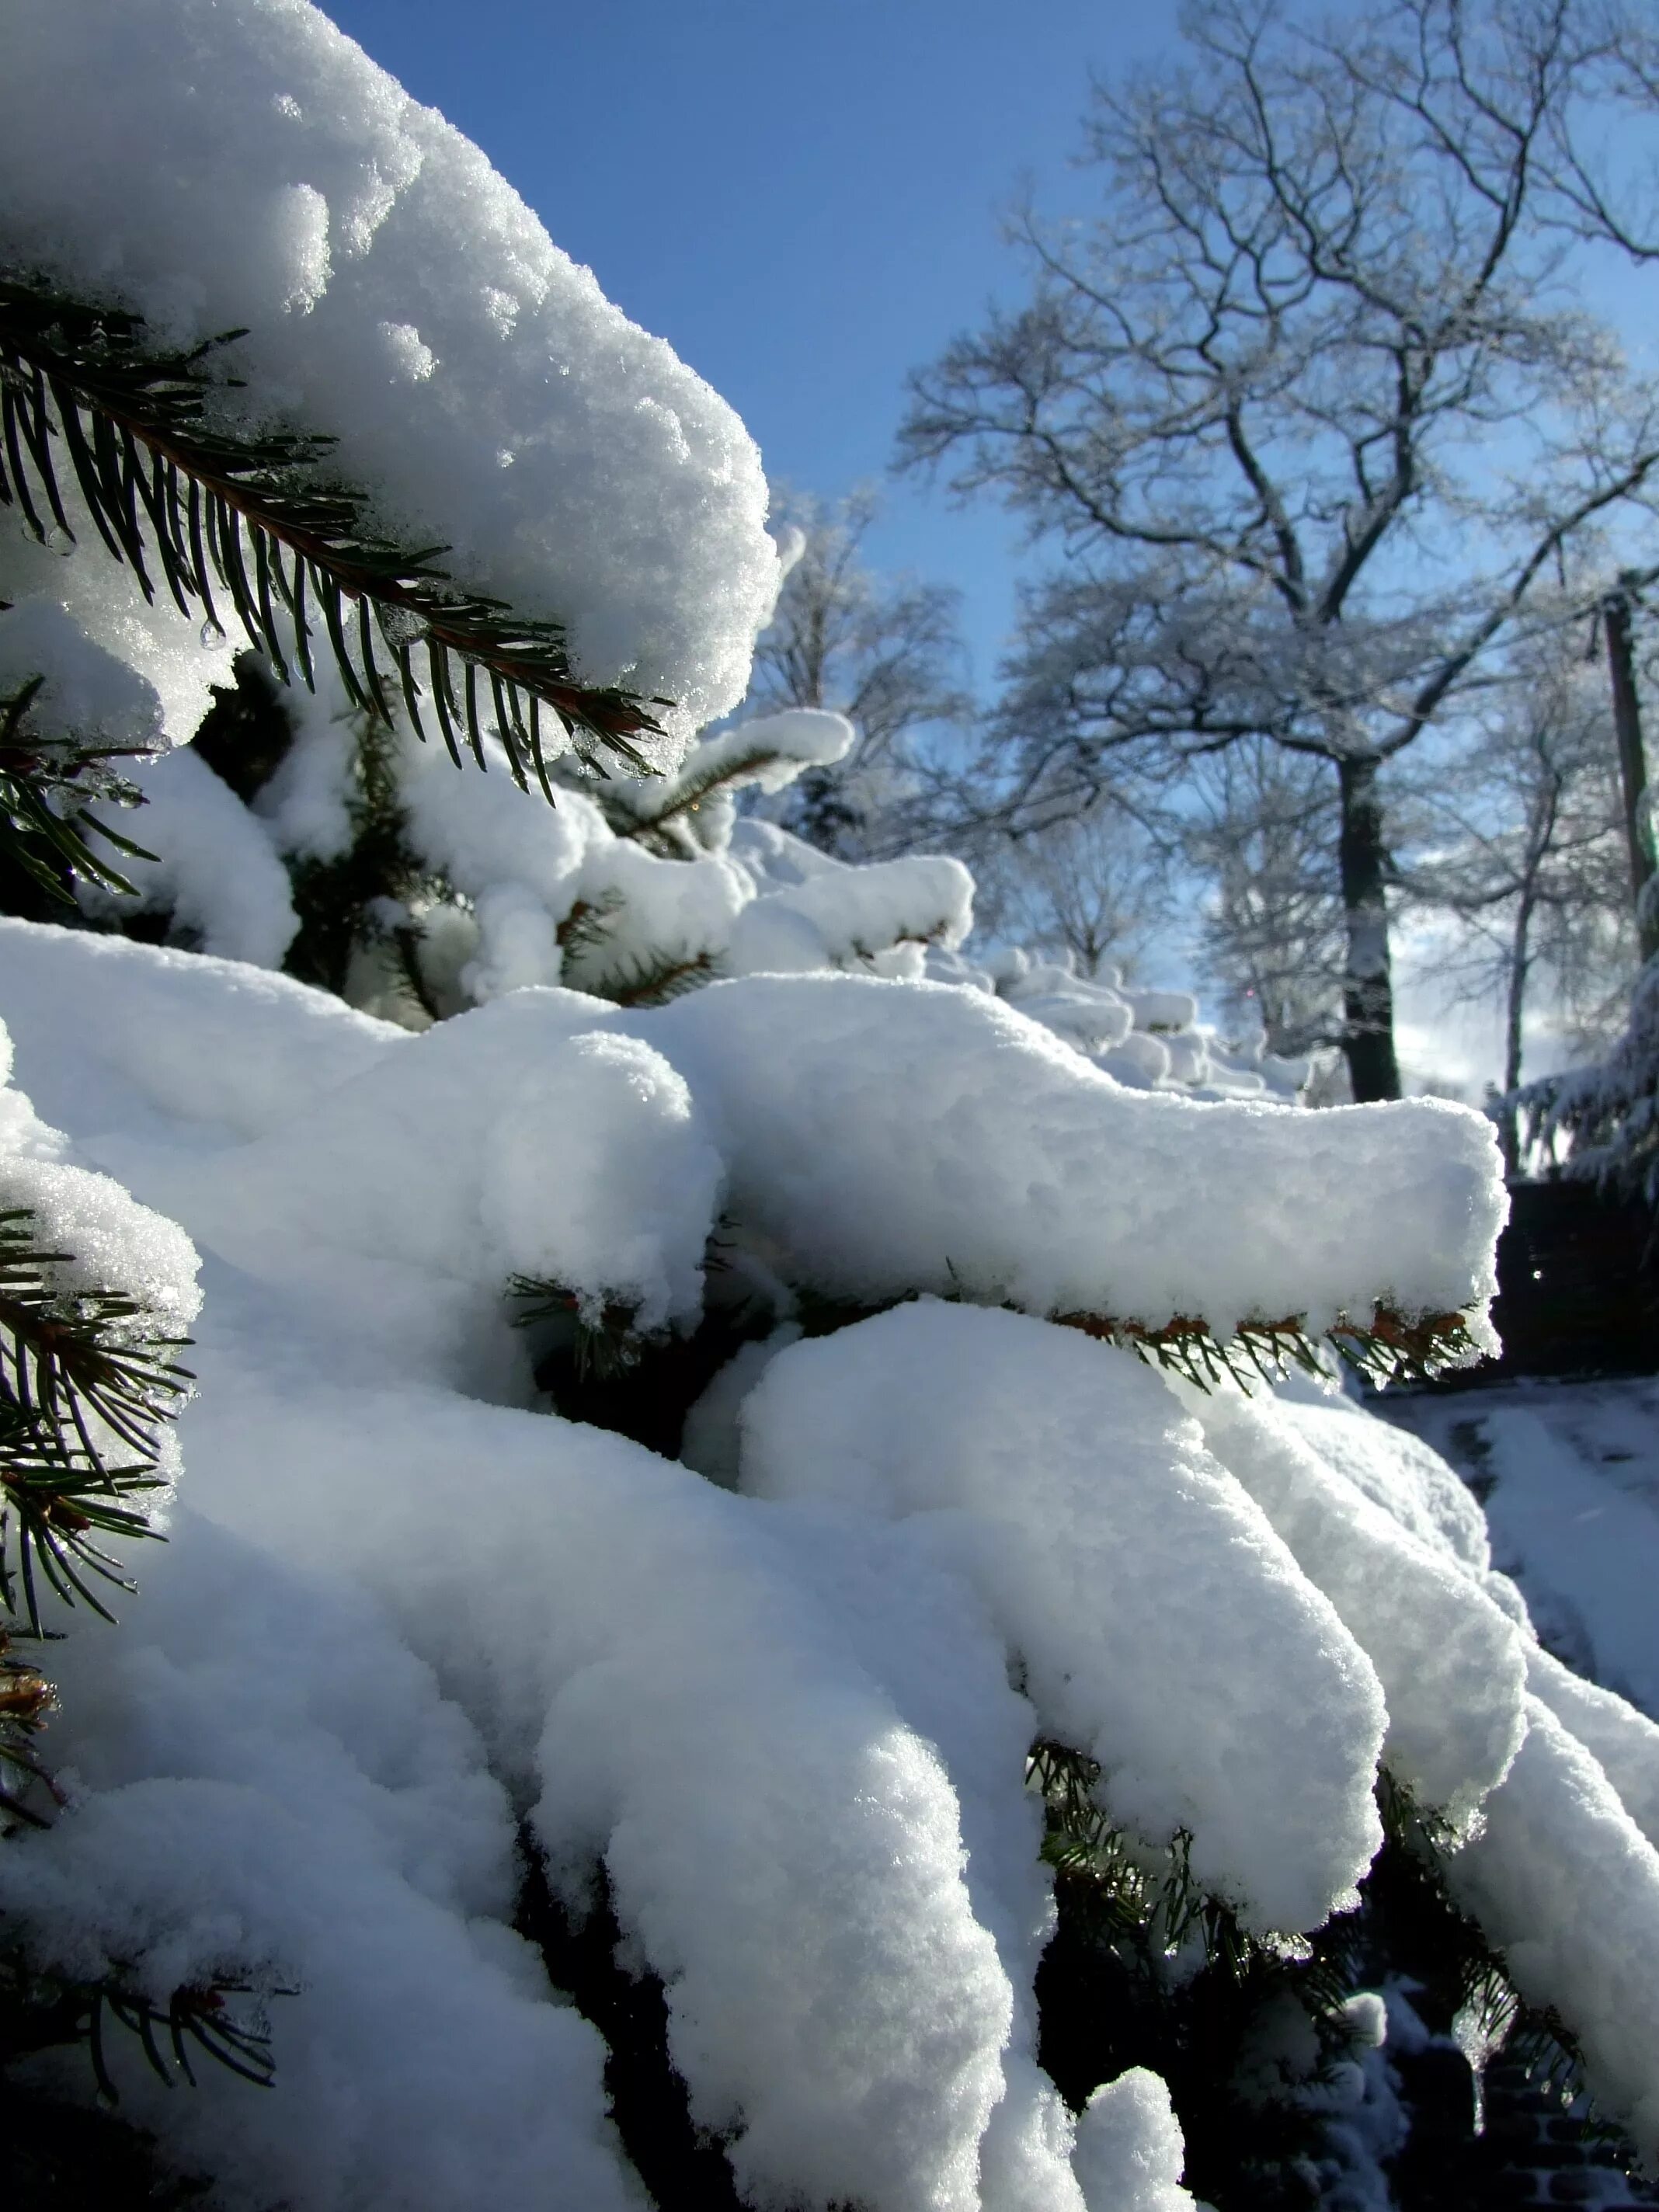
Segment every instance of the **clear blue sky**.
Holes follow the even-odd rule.
[[[592,267],[608,295],[708,378],[747,421],[773,476],[830,496],[889,467],[905,380],[1018,275],[999,219],[1024,175],[1051,198],[1076,199],[1083,183],[1069,170],[1091,67],[1105,72],[1173,39],[1173,0],[597,0],[559,8],[526,0],[322,0],[331,15],[416,97],[441,108],[533,205],[560,246]],[[963,588],[975,680],[988,687],[1012,610],[1018,526],[993,504],[953,511],[941,494],[906,481],[892,486],[874,557]]]

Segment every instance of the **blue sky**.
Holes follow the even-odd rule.
[[[1051,197],[1075,198],[1084,185],[1069,168],[1091,68],[1107,72],[1173,40],[1174,5],[1082,0],[595,0],[568,8],[519,0],[324,0],[331,15],[382,65],[471,137],[541,216],[558,244],[593,268],[607,294],[704,374],[745,418],[774,476],[830,496],[888,469],[908,371],[933,357],[998,288],[1018,289],[1018,262],[1000,240],[1000,216],[1024,176]],[[994,504],[954,510],[941,494],[908,481],[891,486],[873,557],[962,587],[975,679],[988,689],[1012,609],[1018,528]]]

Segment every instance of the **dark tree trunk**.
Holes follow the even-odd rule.
[[[1386,892],[1386,849],[1375,758],[1343,757],[1338,763],[1340,803],[1340,863],[1346,931],[1347,956],[1344,987],[1344,1051],[1355,1102],[1398,1099],[1401,1091],[1395,1051]]]
[[[1531,965],[1530,930],[1535,896],[1530,872],[1519,898],[1512,933],[1510,964],[1506,996],[1506,1035],[1504,1097],[1498,1120],[1499,1137],[1507,1178],[1512,1180],[1520,1173],[1520,1127],[1514,1096],[1519,1085],[1522,1062],[1524,1008]]]
[[[1632,645],[1632,599],[1628,591],[1621,589],[1607,598],[1603,611],[1635,913],[1642,960],[1648,961],[1659,951],[1659,914],[1646,894],[1655,871],[1655,856],[1647,818],[1646,766]]]

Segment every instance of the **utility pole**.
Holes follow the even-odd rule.
[[[1656,871],[1654,837],[1647,797],[1647,773],[1632,645],[1632,617],[1638,601],[1635,573],[1626,571],[1601,605],[1606,640],[1638,942],[1644,964],[1659,952],[1659,893],[1648,890]]]

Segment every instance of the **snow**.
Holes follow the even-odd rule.
[[[1350,1472],[1369,1449],[1373,1473],[1387,1472],[1391,1450],[1403,1456],[1415,1442],[1341,1407],[1305,1407],[1259,1395],[1248,1401],[1230,1389],[1205,1397],[1183,1390],[1212,1449],[1241,1481],[1373,1663],[1387,1700],[1388,1731],[1384,1756],[1394,1778],[1454,1825],[1468,1820],[1507,1771],[1522,1737],[1527,1670],[1524,1638],[1459,1555],[1451,1554],[1432,1529],[1403,1526],[1375,1479],[1368,1488]]]
[[[34,723],[145,750],[137,903],[200,953],[0,920],[0,1000],[23,1088],[0,1087],[0,1184],[70,1253],[59,1286],[127,1289],[151,1330],[193,1334],[198,1388],[167,1456],[168,1527],[118,1627],[66,1617],[50,1753],[70,1802],[53,1828],[0,1846],[0,1911],[39,1963],[94,1978],[115,1961],[155,1998],[216,1979],[274,2034],[277,2085],[171,2094],[123,2055],[125,2107],[232,2212],[644,2210],[607,2111],[604,2048],[511,1929],[521,1822],[575,1917],[605,1878],[627,1965],[661,1981],[672,2064],[756,2212],[857,2203],[867,2212],[1193,2212],[1167,2089],[1139,2069],[1099,2087],[1075,2119],[1039,2065],[1035,1976],[1056,1915],[1025,1753],[1047,1734],[1098,1761],[1100,1806],[1150,1866],[1178,1838],[1197,1881],[1262,1934],[1310,1929],[1351,1905],[1378,1841],[1377,1761],[1455,1826],[1449,1876],[1534,2001],[1560,2007],[1609,2108],[1659,2148],[1659,1727],[1546,1650],[1583,1585],[1612,1591],[1585,1663],[1652,1702],[1636,1629],[1645,1502],[1557,1479],[1524,1407],[1483,1415],[1497,1537],[1436,1452],[1316,1389],[1200,1400],[1067,1322],[1241,1324],[1462,1313],[1483,1341],[1503,1188],[1488,1122],[1443,1102],[1287,1113],[1306,1071],[1202,1028],[1192,1000],[1013,954],[982,971],[964,957],[972,878],[937,854],[848,868],[733,806],[848,751],[842,718],[799,711],[694,737],[737,702],[781,572],[753,444],[708,387],[613,307],[473,148],[301,0],[68,0],[12,14],[0,100],[0,256],[145,315],[160,342],[188,345],[243,323],[212,404],[224,418],[325,431],[380,527],[452,552],[465,582],[567,624],[580,674],[672,698],[659,783],[614,790],[562,763],[557,806],[519,791],[497,741],[465,775],[397,727],[381,738],[417,882],[383,907],[446,1018],[418,1033],[372,945],[347,987],[384,1021],[276,974],[296,925],[288,862],[341,859],[362,821],[361,730],[327,679],[251,808],[183,746],[231,656],[87,547],[1,540],[0,678],[46,675]],[[511,1293],[526,1276],[587,1328],[662,1343],[719,1310],[755,1333],[692,1407],[680,1462],[547,1410]],[[1299,2089],[1355,2192],[1391,2126],[1379,2006],[1356,2002],[1349,2058]],[[1262,2023],[1263,2074],[1306,2051],[1306,2015]],[[726,979],[651,1009],[653,974],[672,964]]]
[[[973,878],[963,863],[945,856],[917,855],[854,866],[842,865],[754,901],[738,915],[730,934],[726,965],[732,975],[845,968],[872,960],[890,947],[938,943],[951,950],[965,938],[972,921]]]
[[[1557,2007],[1579,2039],[1597,2102],[1627,2128],[1644,2162],[1659,2156],[1659,1855],[1640,1832],[1595,1759],[1541,1702],[1529,1699],[1528,1735],[1509,1778],[1487,1803],[1485,1832],[1448,1863],[1452,1895],[1479,1917],[1522,1994],[1535,2005]]]
[[[80,1629],[53,1651],[75,1805],[48,1837],[14,1838],[0,1854],[0,1906],[41,1962],[94,1974],[112,1956],[157,2000],[198,1977],[252,1982],[254,1996],[227,2000],[235,2015],[266,2014],[280,2058],[275,2089],[247,2087],[198,2057],[197,2092],[159,2083],[125,2037],[108,2039],[125,2115],[164,2132],[179,2164],[215,2174],[230,2202],[262,2208],[288,2202],[334,2212],[395,2202],[414,2212],[458,2212],[480,2200],[583,2212],[643,2212],[645,2202],[605,2118],[600,2038],[569,2008],[550,2001],[537,1959],[505,1926],[515,1878],[511,1811],[473,1730],[361,1591],[345,1596],[181,1506],[118,1630]],[[65,2086],[79,2087],[85,2061],[74,2053],[57,2069]]]
[[[1615,1692],[1581,1678],[1545,1649],[1534,1647],[1528,1654],[1528,1688],[1595,1759],[1628,1812],[1650,1843],[1659,1848],[1659,1725]]]
[[[626,993],[666,961],[717,974],[852,968],[885,973],[920,974],[926,945],[957,945],[971,925],[973,878],[957,860],[925,854],[860,869],[832,861],[779,878],[735,855],[729,790],[666,817],[680,836],[667,853],[643,842],[653,821],[706,772],[776,786],[849,744],[852,727],[840,716],[804,710],[749,720],[695,748],[680,778],[606,793],[610,817],[589,790],[562,785],[555,807],[516,787],[504,748],[488,735],[482,744],[483,774],[457,773],[447,753],[401,727],[386,736],[406,844],[430,872],[434,890],[385,918],[412,931],[429,994],[443,1015],[532,986],[566,984],[596,994]],[[338,857],[353,838],[353,757],[361,729],[336,681],[324,675],[316,698],[299,694],[292,744],[273,775],[246,809],[187,746],[146,771],[144,824],[158,863],[131,862],[132,900],[87,891],[82,902],[99,919],[137,911],[168,914],[177,939],[260,966],[278,965],[296,928],[285,861]],[[420,1027],[428,1018],[371,958],[348,981],[348,994],[369,1010]]]
[[[237,963],[99,936],[43,928],[0,916],[0,1009],[40,1109],[52,1123],[90,1133],[143,1133],[196,1150],[210,1131],[216,1140],[262,1134],[409,1041],[402,1032],[288,978]],[[65,1053],[66,1014],[72,1007],[75,1047]]]
[[[59,491],[78,546],[87,547],[86,558],[53,539],[41,546],[9,514],[0,532],[0,599],[13,602],[21,615],[40,606],[53,610],[85,640],[73,655],[84,666],[92,651],[127,674],[109,703],[138,741],[153,749],[191,735],[212,704],[211,687],[232,682],[235,644],[185,620],[164,590],[149,604],[131,570],[107,559],[71,474],[59,471]],[[27,641],[35,652],[52,654],[54,668],[64,669],[64,646],[37,626]],[[103,692],[120,679],[102,674],[94,680]],[[0,257],[10,263],[3,234],[0,232]],[[24,661],[19,674],[42,672]],[[106,708],[92,726],[104,727]],[[0,84],[0,102],[9,88]]]
[[[1413,1313],[1483,1306],[1493,1286],[1491,1253],[1504,1205],[1492,1130],[1481,1116],[1437,1100],[1292,1116],[1273,1106],[1129,1093],[1013,1008],[977,992],[849,975],[763,976],[713,985],[657,1012],[627,1018],[686,1076],[729,1163],[733,1215],[822,1292],[863,1304],[926,1289],[1048,1314],[1082,1312],[1158,1323],[1176,1314],[1201,1315],[1223,1335],[1246,1320],[1304,1313],[1316,1331],[1383,1297]]]
[[[139,0],[113,14],[98,0],[63,0],[48,10],[11,10],[0,94],[0,250],[8,262],[143,313],[159,343],[191,347],[228,329],[247,328],[226,357],[249,387],[216,403],[234,420],[270,419],[334,435],[340,472],[371,495],[377,519],[413,546],[447,544],[452,574],[526,614],[562,621],[581,677],[672,699],[670,761],[698,726],[736,705],[780,579],[759,457],[735,414],[663,343],[626,319],[466,138],[409,96],[306,0]]]
[[[932,1545],[976,1587],[1021,1662],[1042,1729],[1101,1762],[1100,1801],[1115,1823],[1155,1847],[1188,1832],[1194,1875],[1260,1929],[1307,1929],[1349,1904],[1381,1838],[1370,1793],[1384,1717],[1372,1669],[1158,1379],[1133,1357],[1024,1316],[924,1300],[787,1351],[771,1363],[743,1409],[742,1486],[763,1497],[831,1498],[877,1517],[920,1517]]]
[[[337,860],[349,849],[353,836],[346,727],[350,714],[335,687],[319,675],[319,691],[289,690],[283,701],[294,730],[294,739],[286,755],[253,799],[253,812],[264,824],[277,852],[284,856],[325,860]]]
[[[209,953],[265,968],[276,968],[298,928],[288,873],[258,820],[191,747],[182,747],[144,765],[133,778],[144,799],[143,812],[123,829],[155,860],[130,863],[122,872],[139,895],[134,898],[82,886],[82,903],[93,916],[145,911],[173,914],[174,927]]]
[[[216,1249],[237,1263],[325,1285],[367,1263],[368,1280],[389,1265],[455,1294],[447,1321],[471,1311],[479,1328],[501,1330],[501,1291],[514,1275],[549,1279],[572,1293],[590,1322],[620,1306],[645,1334],[692,1319],[701,1306],[702,1256],[716,1217],[723,1166],[698,1125],[685,1084],[661,1056],[635,1037],[583,1030],[588,1004],[572,993],[519,993],[428,1031],[415,1049],[384,1058],[270,1134],[191,1167],[179,1180],[177,1202],[210,1228]],[[386,1321],[396,1329],[412,1325],[403,1304]]]
[[[729,1486],[533,1407],[526,1350],[501,1296],[519,1271],[656,1329],[695,1319],[708,1236],[751,1278],[867,1298],[971,1279],[1051,1306],[1213,1291],[1248,1310],[1276,1261],[1262,1181],[1297,1193],[1304,1285],[1335,1304],[1398,1289],[1408,1228],[1361,1205],[1367,1175],[1416,1212],[1422,1297],[1478,1297],[1494,1206],[1484,1127],[1439,1106],[1312,1115],[1121,1091],[1051,1033],[982,991],[824,975],[737,978],[650,1012],[551,988],[515,991],[415,1036],[261,969],[111,938],[0,923],[0,997],[26,1085],[70,1135],[29,1139],[52,1173],[106,1171],[180,1224],[157,1284],[199,1249],[206,1280],[173,1539],[115,1632],[75,1625],[52,1751],[78,1796],[52,1838],[0,1856],[0,1899],[40,1944],[118,1945],[150,1976],[234,1968],[271,1996],[280,2087],[167,2100],[135,2080],[135,2110],[241,2208],[386,2202],[409,2159],[418,2212],[461,2212],[479,2188],[528,2205],[629,2201],[605,2116],[598,2048],[507,1932],[508,1800],[525,1809],[574,1910],[602,1861],[628,1946],[664,1980],[672,2059],[750,2199],[913,2212],[1077,2212],[1181,2204],[1179,2142],[1155,2086],[1131,2076],[1075,2125],[1036,2063],[1032,1978],[1054,1916],[1022,1755],[1046,1731],[1099,1757],[1108,1812],[1149,1850],[1186,1830],[1195,1875],[1261,1928],[1307,1928],[1349,1899],[1377,1838],[1370,1790],[1379,1747],[1472,1813],[1512,1749],[1526,1632],[1501,1605],[1476,1514],[1431,1453],[1331,1400],[1203,1410],[1209,1429],[1132,1357],[1030,1315],[926,1298],[809,1340],[788,1313],[705,1394],[687,1449]],[[1583,1727],[1621,1775],[1644,1771],[1640,1729],[1578,1692]],[[1590,1849],[1626,1816],[1602,1780],[1587,1838],[1552,1798],[1548,1850]],[[1504,1861],[1481,1896],[1504,1928],[1524,1879]],[[1594,2001],[1550,1954],[1564,2011]]]
[[[1443,1398],[1410,1395],[1384,1401],[1385,1411],[1450,1460],[1479,1490],[1497,1564],[1517,1583],[1543,1641],[1580,1674],[1617,1692],[1659,1721],[1659,1650],[1653,1595],[1659,1569],[1659,1383],[1651,1378],[1543,1385],[1524,1383]]]
[[[900,1544],[848,1538],[839,1551],[809,1516],[758,1509],[613,1437],[462,1395],[432,1380],[436,1345],[475,1388],[483,1370],[415,1222],[401,1231],[376,1195],[376,1164],[358,1140],[381,1082],[410,1103],[383,1131],[386,1190],[442,1184],[442,1166],[487,1152],[452,1123],[518,1048],[568,1032],[579,1069],[617,1066],[647,1116],[645,1046],[576,1028],[591,1005],[567,994],[526,994],[412,1041],[391,1030],[360,1071],[349,1064],[374,1026],[289,984],[224,963],[15,925],[8,986],[38,957],[25,1054],[70,1105],[91,1146],[201,1223],[213,1289],[192,1356],[203,1381],[184,1432],[195,1510],[268,1563],[285,1641],[313,1610],[283,1577],[321,1577],[353,1610],[386,1611],[483,1734],[495,1771],[535,1802],[535,1825],[574,1893],[602,1850],[623,1922],[668,1983],[673,2051],[704,2124],[738,2130],[731,2155],[753,2191],[896,2208],[1079,2206],[1066,2113],[1032,2063],[1029,1984],[1048,1917],[1021,1759],[1032,1723],[969,1590]],[[502,1947],[467,1926],[420,1929],[376,1843],[322,1777],[280,1820],[136,1741],[138,1790],[98,1772],[81,1728],[128,1733],[89,1691],[84,1725],[70,1696],[58,1753],[95,1779],[67,1829],[88,1838],[39,1894],[36,1919],[57,1926],[80,1881],[128,1867],[85,1930],[125,1944],[142,1926],[167,1964],[222,1955],[303,1978],[330,2013],[269,2104],[220,2099],[169,2140],[259,2203],[271,2130],[301,2137],[276,2165],[277,2187],[337,2173],[343,2202],[371,2202],[403,2125],[380,2085],[444,2113],[451,2140],[422,2166],[421,2207],[462,2206],[510,2154],[545,2166],[534,2194],[509,2170],[504,2202],[562,2203],[550,2140],[604,2135],[591,2059],[520,2153],[501,2114],[561,2014],[544,2002],[524,2023],[495,1987],[461,1990],[477,2064],[501,2076],[492,2094],[457,2102],[432,2090],[421,2043],[441,2008],[416,1996],[412,1965],[380,1974],[376,1946],[401,1944],[462,1981],[469,1944],[498,1971]],[[300,1053],[337,1030],[337,1091],[291,1107],[310,1127],[295,1157],[332,1166],[337,1265],[312,1281],[291,1278],[272,1214],[285,1127],[227,1146],[224,1121],[175,1106],[164,1131],[145,1046],[179,997],[199,1000],[200,1036],[236,1007]],[[615,1089],[600,1086],[588,1125],[623,1147],[540,1207],[639,1192]],[[360,2145],[292,2119],[326,2072],[362,2081]],[[45,1011],[53,984],[82,1005],[115,972],[106,1024],[89,1036]],[[537,1231],[507,1204],[497,1264],[524,1259]],[[306,1826],[313,1796],[351,1835]],[[909,1712],[950,1744],[959,1786]],[[364,1972],[371,1989],[337,2004],[342,1978]],[[127,1064],[128,1110],[112,1110]]]
[[[23,725],[39,738],[149,751],[161,743],[160,701],[155,690],[123,660],[100,647],[58,600],[36,597],[0,610],[0,700],[13,698],[31,678],[44,678]]]
[[[1076,2161],[1090,2212],[1184,2212],[1194,2201],[1179,2186],[1184,2154],[1180,2130],[1162,2080],[1145,2068],[1134,2068],[1093,2091],[1079,2122]]]
[[[955,973],[936,957],[927,971],[937,980],[961,981],[991,991],[1073,1045],[1078,1051],[1123,1085],[1138,1089],[1176,1089],[1206,1099],[1258,1098],[1294,1103],[1310,1078],[1310,1064],[1268,1055],[1261,1035],[1241,1044],[1223,1042],[1212,1028],[1199,1024],[1197,1001],[1188,993],[1127,987],[1118,969],[1109,964],[1085,976],[1067,962],[1035,958],[1021,946],[1000,949],[985,970]]]
[[[116,1182],[66,1158],[62,1135],[36,1115],[28,1099],[9,1085],[15,1051],[10,1035],[0,1025],[0,1208],[32,1210],[32,1247],[41,1253],[63,1255],[42,1271],[55,1291],[71,1297],[118,1282],[137,1310],[120,1331],[175,1339],[186,1334],[200,1309],[197,1251],[178,1224],[138,1202]]]

